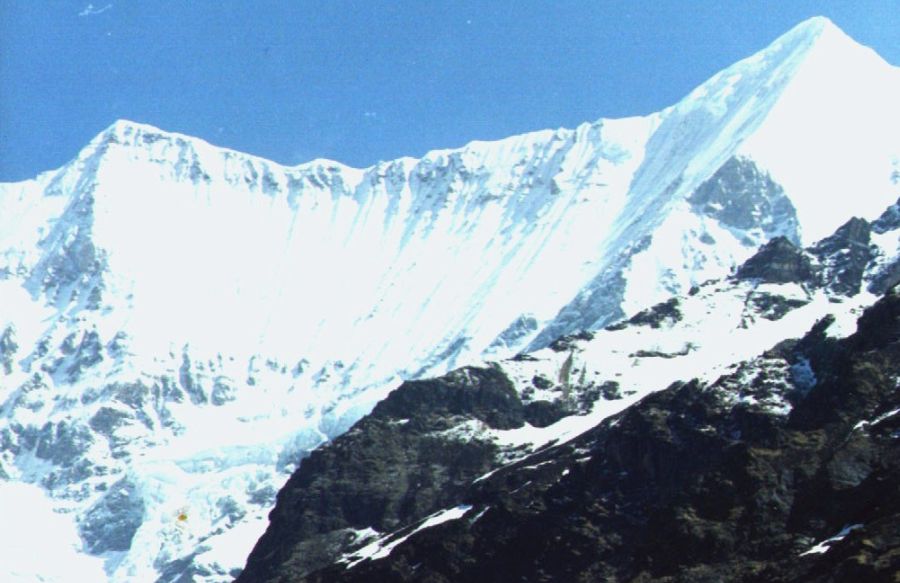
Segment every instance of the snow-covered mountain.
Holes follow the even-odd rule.
[[[85,552],[73,567],[117,581],[229,581],[263,531],[276,492],[305,453],[346,430],[399,382],[548,346],[561,335],[599,328],[732,270],[775,236],[806,246],[832,233],[852,216],[873,220],[900,197],[900,72],[822,18],[806,21],[759,53],[719,73],[672,107],[650,116],[587,123],[574,130],[544,131],[388,162],[360,171],[322,159],[292,168],[136,123],[119,121],[94,139],[70,164],[26,182],[0,185],[0,472],[7,500],[31,500],[37,487],[48,497],[46,506],[71,519],[79,535],[46,541],[40,557],[72,555],[73,543]],[[898,252],[895,232],[874,233],[873,274],[886,279]],[[27,580],[29,567],[19,554],[15,574]]]
[[[710,581],[810,583],[893,580],[900,567],[900,300],[895,287],[855,319],[849,316],[869,301],[857,291],[846,297],[831,286],[835,273],[780,238],[754,258],[766,263],[745,264],[737,278],[710,282],[684,298],[675,297],[602,332],[568,337],[537,353],[483,367],[466,367],[439,378],[404,383],[350,430],[312,453],[280,491],[270,524],[236,583],[385,581],[629,581],[702,583]],[[859,242],[837,235],[828,242],[850,250]],[[719,365],[741,352],[754,356],[723,368]],[[861,280],[844,270],[843,282]]]

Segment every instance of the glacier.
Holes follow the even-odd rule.
[[[807,246],[831,233],[854,215],[873,220],[900,197],[900,72],[821,17],[801,24],[760,52],[716,74],[674,106],[648,116],[586,123],[575,129],[545,130],[355,169],[326,159],[288,167],[147,125],[121,120],[102,132],[67,165],[28,181],[0,186],[0,481],[42,488],[58,516],[78,529],[87,570],[98,557],[109,581],[230,581],[264,528],[277,491],[306,452],[343,432],[402,381],[544,348],[557,337],[583,329],[598,329],[711,279],[722,277],[777,235]],[[895,239],[881,241],[887,257],[898,252]]]

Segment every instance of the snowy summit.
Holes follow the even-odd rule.
[[[45,541],[42,562],[68,557],[86,570],[102,569],[109,581],[231,581],[262,532],[278,491],[307,452],[344,432],[399,383],[547,347],[563,335],[602,328],[714,279],[725,277],[776,237],[805,248],[830,235],[854,216],[873,222],[900,198],[900,72],[822,17],[802,23],[767,48],[717,74],[676,104],[651,116],[589,122],[575,128],[541,131],[356,169],[323,159],[291,168],[142,124],[120,120],[99,135],[68,164],[24,182],[0,185],[0,479],[16,485],[4,491],[30,501],[37,487],[79,536]],[[877,253],[866,277],[876,278],[898,255],[894,232],[873,233]],[[797,327],[811,325],[830,304],[821,294],[796,319]],[[749,355],[706,348],[717,371]],[[620,354],[622,372],[637,385],[647,371]],[[703,339],[703,307],[693,304],[692,334]],[[754,329],[753,351],[778,336]],[[683,350],[660,338],[660,350]]]

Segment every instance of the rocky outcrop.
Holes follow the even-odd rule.
[[[91,553],[98,554],[110,551],[128,551],[135,533],[142,523],[144,506],[135,485],[123,478],[111,487],[97,503],[93,505],[80,522],[79,527],[81,536]]]
[[[0,338],[0,370],[3,374],[7,375],[12,374],[14,358],[18,348],[15,338],[15,331],[14,327],[10,325],[5,328]]]
[[[685,382],[655,394],[567,444],[541,451],[521,462],[500,469],[445,500],[444,507],[459,507],[459,517],[407,534],[381,559],[335,564],[300,578],[277,566],[271,579],[256,578],[249,568],[238,581],[595,581],[697,582],[706,581],[891,581],[900,568],[900,393],[900,296],[891,292],[860,318],[858,333],[842,341],[829,339],[818,326],[799,342],[788,342],[714,383]],[[788,407],[775,409],[759,399],[776,390]],[[814,381],[797,370],[808,366]],[[290,507],[279,497],[279,510]]]
[[[893,240],[894,249],[896,253],[891,258],[887,259],[872,273],[869,290],[877,294],[883,293],[888,289],[900,283],[900,244],[898,244],[898,233],[900,233],[900,199],[890,207],[870,226],[875,237],[882,237],[888,240]]]
[[[637,326],[646,325],[652,328],[659,328],[667,324],[671,324],[681,320],[682,316],[679,306],[679,302],[678,298],[671,298],[666,301],[640,312],[626,321],[608,326],[609,330],[623,329],[629,325]]]
[[[798,283],[811,288],[824,288],[834,295],[852,297],[865,288],[876,294],[882,294],[900,281],[900,260],[897,243],[900,232],[898,203],[891,206],[876,220],[871,223],[856,216],[837,229],[835,233],[804,250],[797,247],[787,239],[779,237],[771,240],[737,270],[735,277],[739,280],[752,280],[761,283]]]
[[[590,412],[595,401],[626,398],[618,383],[573,381],[573,357],[597,336],[586,332],[561,337],[547,345],[560,368],[541,368],[543,360],[523,352],[511,361],[536,372],[517,379],[517,390],[499,367],[465,368],[437,379],[405,383],[348,432],[306,458],[280,495],[267,532],[257,545],[237,582],[342,581],[582,581],[816,581],[837,572],[837,581],[880,580],[897,567],[898,543],[891,527],[900,525],[900,506],[883,501],[898,499],[900,415],[898,342],[900,299],[893,291],[862,315],[856,335],[839,341],[828,335],[834,318],[825,317],[800,340],[786,340],[758,357],[738,364],[716,382],[680,381],[562,445],[509,452],[491,438],[491,431],[547,427],[568,416]],[[870,236],[876,228],[857,218],[806,251],[779,237],[764,246],[727,281],[709,282],[597,333],[649,334],[666,332],[697,316],[697,301],[717,302],[715,294],[732,287],[743,290],[746,321],[780,320],[822,294],[836,302],[859,293],[884,251]],[[629,354],[629,358],[668,361],[690,355],[695,347],[687,343],[662,350],[653,345]]]
[[[886,209],[882,215],[872,223],[872,230],[876,233],[880,234],[895,230],[900,229],[900,198],[898,201]]]
[[[741,280],[755,279],[765,283],[811,283],[816,279],[812,264],[808,256],[799,248],[783,237],[777,237],[766,244],[752,257],[742,265],[735,276]]]
[[[40,244],[45,253],[42,259],[33,269],[25,282],[25,286],[35,298],[44,294],[48,303],[58,305],[76,303],[89,310],[98,310],[101,305],[102,294],[105,286],[103,279],[107,266],[106,253],[95,245],[92,236],[95,198],[92,187],[85,186],[72,199],[61,218]]]
[[[256,546],[239,581],[271,581],[292,580],[329,565],[342,555],[366,543],[363,533],[367,528],[377,532],[391,531],[415,522],[459,499],[474,479],[499,465],[499,446],[455,430],[477,420],[489,427],[507,429],[523,426],[527,409],[502,373],[490,368],[464,368],[438,379],[406,382],[342,437],[314,451],[280,491],[269,529]]]
[[[877,252],[870,246],[871,234],[871,225],[861,218],[853,218],[837,230],[835,234],[821,241],[812,247],[811,252],[819,261],[821,268],[821,280],[829,282],[830,288],[836,293],[849,296],[859,293],[865,271]]]
[[[774,182],[770,176],[760,170],[751,160],[736,157],[730,159],[712,176],[695,190],[689,198],[692,207],[700,213],[718,220],[722,226],[732,229],[744,235],[756,230],[765,234],[766,238],[783,237],[799,245],[798,223],[795,208],[781,186]]]

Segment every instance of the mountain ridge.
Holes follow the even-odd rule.
[[[263,519],[277,489],[307,452],[347,429],[398,383],[546,347],[562,335],[603,327],[729,272],[776,236],[803,243],[819,230],[829,234],[849,218],[840,207],[864,203],[863,218],[873,221],[900,193],[889,172],[900,154],[890,117],[878,127],[873,145],[857,148],[876,162],[823,163],[844,151],[843,134],[803,133],[806,123],[834,121],[811,114],[783,127],[771,121],[772,111],[803,114],[794,107],[776,108],[814,47],[846,42],[824,21],[811,21],[769,48],[713,77],[676,105],[653,115],[586,123],[573,130],[545,130],[355,169],[325,160],[288,167],[145,125],[120,120],[102,132],[68,165],[30,181],[0,185],[0,320],[0,411],[0,475],[39,485],[77,517],[85,547],[100,553],[110,580],[154,579],[190,570],[198,581],[224,581],[240,561],[221,549],[249,548],[264,527]],[[839,204],[820,217],[809,213],[813,180],[794,180],[775,164],[778,139],[814,153],[818,182],[856,180],[861,186]],[[885,266],[893,265],[892,226],[869,234]],[[892,94],[893,70],[866,71],[862,89],[885,87],[885,103]],[[855,107],[849,102],[833,111],[852,120],[839,125],[855,146]],[[685,346],[636,346],[635,350],[672,356]],[[775,313],[801,298],[758,300]],[[770,125],[775,129],[746,148],[747,143]],[[826,79],[810,74],[809,88]],[[805,157],[790,156],[806,172]]]
[[[310,165],[337,166],[355,170],[366,170],[390,161],[381,161],[365,167],[351,167],[336,160],[319,158],[290,165],[278,163],[256,155],[225,147],[215,145],[205,139],[180,132],[165,130],[150,124],[120,117],[98,133],[91,143],[114,137],[121,142],[123,134],[136,135],[140,132],[159,135],[170,139],[172,138],[202,143],[218,150],[229,152],[285,168],[302,168]],[[778,42],[782,43],[803,41],[808,50],[814,50],[818,43],[823,42],[823,36],[833,39],[831,44],[842,44],[852,51],[857,52],[864,51],[884,62],[878,53],[869,47],[859,44],[825,16],[816,16],[803,21],[779,37]],[[498,143],[513,138],[503,138],[495,140],[474,140],[456,148],[439,148],[428,151],[422,158],[434,153],[447,153],[465,149],[471,145]],[[555,131],[551,129],[539,129],[525,132],[517,136],[530,136]],[[722,73],[718,73],[700,85],[692,94]],[[400,156],[394,160],[416,160],[415,156]],[[601,118],[598,122],[613,119],[630,119],[626,118]],[[586,122],[578,127],[591,126],[593,122]],[[674,108],[677,104],[663,109],[664,112]],[[754,58],[749,57],[739,62]],[[50,170],[40,174],[55,171]]]

